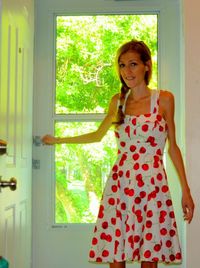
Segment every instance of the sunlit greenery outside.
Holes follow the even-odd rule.
[[[151,48],[153,63],[153,75],[150,87],[157,88],[157,15],[100,15],[96,16],[57,16],[56,41],[56,79],[55,112],[56,117],[55,126],[55,136],[72,136],[96,130],[100,122],[95,118],[95,114],[105,114],[110,100],[113,95],[119,92],[120,84],[116,72],[114,64],[116,51],[121,44],[132,39],[143,40]],[[117,148],[112,128],[100,143],[86,144],[76,144],[60,145],[56,146],[55,158],[56,168],[56,178],[55,223],[91,223],[95,221],[98,211],[99,202],[108,176],[116,157]],[[84,115],[84,120],[80,119],[80,114]],[[59,121],[59,116],[62,117]],[[63,117],[66,118],[63,122]]]

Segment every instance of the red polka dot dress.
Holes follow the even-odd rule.
[[[106,184],[102,198],[89,254],[89,261],[94,262],[109,262],[107,263],[126,261],[155,261],[169,263],[181,263],[181,252],[173,206],[163,163],[163,152],[167,136],[167,125],[165,119],[158,113],[159,101],[159,91],[152,91],[151,102],[151,110],[149,114],[143,114],[138,116],[130,115],[126,115],[124,123],[115,131],[118,144],[118,156]]]

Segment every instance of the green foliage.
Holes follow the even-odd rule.
[[[153,59],[155,59],[154,70],[153,86],[156,87],[156,70],[157,66],[156,62],[157,48],[157,15],[115,15],[105,16],[98,16],[64,17],[57,17],[57,47],[56,54],[57,58],[56,79],[56,113],[74,113],[103,112],[108,105],[108,101],[113,95],[119,91],[119,82],[115,75],[114,62],[116,52],[120,45],[125,42],[134,38],[145,41],[151,48]]]
[[[107,176],[112,165],[116,157],[116,146],[112,131],[109,131],[107,135],[103,139],[102,143],[77,145],[78,144],[58,145],[56,147],[56,187],[57,191],[56,200],[56,223],[64,223],[67,216],[67,222],[93,222],[97,213],[97,207],[93,208],[91,207],[90,203],[95,202],[100,200]],[[56,135],[73,136],[90,132],[98,128],[99,123],[79,123],[75,122],[71,123],[60,123],[62,122],[56,124]]]
[[[57,17],[56,65],[56,104],[55,111],[57,115],[62,114],[77,114],[74,118],[74,122],[61,122],[57,121],[55,125],[55,134],[58,136],[72,136],[93,131],[98,127],[99,123],[93,122],[76,122],[78,118],[78,114],[103,113],[107,109],[109,101],[113,95],[119,91],[120,84],[115,72],[114,65],[115,55],[118,48],[123,43],[132,39],[143,40],[150,47],[154,64],[153,71],[153,78],[150,85],[153,89],[157,87],[157,15],[100,15],[98,16],[81,16],[65,17],[61,16]],[[101,143],[97,144],[89,144],[79,145],[71,144],[56,146],[56,223],[69,223],[94,222],[98,211],[98,206],[106,180],[116,156],[116,147],[114,139],[113,131],[109,131]]]

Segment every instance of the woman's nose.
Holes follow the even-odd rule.
[[[130,66],[126,66],[124,69],[124,71],[126,75],[131,74],[132,74],[132,70],[131,70]]]

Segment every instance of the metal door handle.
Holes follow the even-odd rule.
[[[0,155],[6,154],[7,146],[7,142],[5,141],[0,139]]]
[[[1,180],[2,177],[0,176],[0,192],[2,187],[3,188],[9,187],[11,191],[15,191],[17,187],[17,180],[13,177],[9,180],[11,181],[5,181]]]

